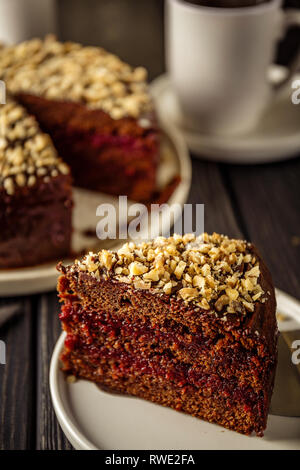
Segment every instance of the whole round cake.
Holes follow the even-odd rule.
[[[34,39],[12,46],[2,45],[0,49],[0,79],[5,82],[7,93],[7,105],[0,105],[0,183],[1,203],[0,268],[32,265],[53,259],[58,259],[70,253],[71,215],[72,206],[71,179],[76,186],[116,195],[126,195],[132,200],[149,202],[156,191],[156,176],[159,157],[159,133],[146,80],[147,74],[143,67],[133,68],[115,56],[98,47],[87,47],[71,42],[60,43],[54,36],[47,36],[44,40]]]

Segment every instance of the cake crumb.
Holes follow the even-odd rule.
[[[66,380],[67,382],[67,383],[71,384],[76,382],[77,380],[76,376],[72,375],[68,375]]]

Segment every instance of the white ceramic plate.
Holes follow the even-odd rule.
[[[244,164],[253,163],[264,163],[287,159],[300,153],[300,105],[292,104],[291,97],[293,90],[288,88],[271,102],[255,129],[246,134],[232,137],[225,137],[209,135],[183,128],[180,124],[180,110],[168,75],[162,75],[152,82],[151,89],[161,123],[167,123],[182,132],[189,148],[195,156],[217,161]],[[273,83],[280,81],[286,75],[286,68],[281,66],[273,65],[268,72]],[[293,79],[299,78],[299,74]]]
[[[52,357],[50,369],[50,387],[53,404],[59,422],[64,432],[71,443],[76,449],[139,449],[156,450],[170,449],[174,450],[207,449],[263,449],[267,450],[290,449],[300,449],[300,418],[295,418],[269,415],[267,430],[263,438],[245,436],[212,424],[155,404],[137,398],[108,393],[101,390],[93,383],[81,379],[69,385],[60,369],[59,356],[63,345],[65,334],[62,334],[57,343]],[[278,296],[280,312],[289,317],[289,312],[285,310],[287,303],[283,293],[284,300]],[[295,301],[294,312],[300,322],[299,304]],[[287,297],[290,302],[293,298]]]
[[[99,250],[101,248],[114,248],[121,244],[119,240],[111,240],[101,241],[94,237],[86,236],[87,232],[95,232],[97,222],[101,219],[95,215],[97,206],[104,203],[109,203],[115,206],[118,219],[118,198],[105,194],[74,188],[74,195],[75,205],[73,215],[74,232],[72,242],[72,247],[74,252]],[[191,182],[191,163],[186,144],[180,133],[172,131],[168,126],[164,126],[164,135],[161,146],[161,159],[158,171],[157,189],[164,187],[176,174],[182,179],[167,203],[171,204],[179,203],[182,207],[188,198]],[[53,290],[56,285],[57,278],[56,263],[48,263],[33,267],[4,270],[0,270],[0,296],[25,295]],[[159,226],[150,228],[159,236]],[[134,202],[128,201],[128,206]],[[122,225],[122,213],[120,221]],[[162,215],[161,220],[165,220]]]

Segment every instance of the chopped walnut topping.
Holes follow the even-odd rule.
[[[176,267],[174,271],[174,273],[177,279],[179,279],[181,278],[186,267],[186,263],[183,261],[179,261],[179,262]]]
[[[112,267],[114,261],[114,257],[112,253],[107,250],[102,250],[102,252],[100,254],[100,260],[106,269],[110,270]]]
[[[132,68],[117,57],[98,47],[84,47],[79,44],[70,42],[60,43],[54,36],[50,35],[43,40],[34,39],[11,46],[2,46],[0,58],[0,79],[4,80],[8,90],[11,94],[26,92],[52,99],[74,101],[81,103],[92,109],[101,109],[109,114],[114,119],[119,119],[127,116],[132,117],[146,117],[152,110],[152,103],[146,82],[147,78],[147,71],[142,67]],[[21,118],[22,110],[18,107],[7,118],[12,122]]]
[[[75,262],[79,269],[90,272],[92,276],[96,277],[95,272],[100,272],[107,276],[112,276],[121,282],[132,284],[137,289],[146,289],[177,298],[186,303],[190,303],[202,310],[213,313],[226,322],[229,315],[237,315],[242,316],[254,311],[255,302],[265,302],[264,292],[259,283],[260,273],[259,261],[252,254],[252,245],[244,241],[230,239],[226,236],[217,234],[209,235],[205,233],[196,238],[193,234],[178,235],[168,238],[159,237],[150,242],[137,245],[133,242],[127,243],[115,253],[103,250],[97,255],[89,254],[80,261]]]
[[[44,177],[44,182],[48,182],[60,173],[65,174],[69,173],[69,168],[58,156],[49,136],[41,132],[37,123],[33,117],[27,115],[25,109],[14,101],[9,97],[6,104],[0,106],[0,185],[8,195],[13,195],[17,187],[21,188],[25,186],[31,187],[35,185],[37,181],[37,177]],[[17,135],[15,135],[15,129],[19,129]]]
[[[194,288],[190,288],[186,287],[188,288],[183,288],[179,290],[178,294],[185,300],[190,300],[198,296],[198,290]]]
[[[235,289],[231,289],[233,288],[229,287],[225,289],[226,295],[228,296],[229,300],[233,300],[233,301],[238,299],[239,295],[239,292]]]
[[[164,293],[167,294],[171,294],[173,285],[172,286],[172,282],[169,282],[165,284],[163,288]]]
[[[132,262],[129,266],[129,270],[130,274],[134,276],[138,276],[148,271],[148,268],[141,263],[136,261],[134,262]]]
[[[216,310],[219,312],[222,310],[225,305],[229,304],[229,298],[228,296],[223,294],[223,295],[220,296],[216,302],[215,305]]]
[[[247,278],[251,277],[253,278],[257,278],[259,275],[259,265],[254,266],[252,269],[251,269],[245,273],[245,277]]]
[[[159,270],[157,269],[152,269],[152,270],[145,274],[143,276],[144,279],[149,280],[155,282],[159,281]]]
[[[247,302],[246,300],[242,300],[242,302],[245,307],[248,311],[252,312],[254,311],[254,307],[253,303]]]
[[[204,288],[205,286],[205,277],[204,277],[200,275],[195,275],[192,282],[194,287],[198,287],[200,290]]]
[[[151,287],[151,283],[142,281],[143,280],[138,279],[134,281],[134,287],[137,289],[149,289]]]

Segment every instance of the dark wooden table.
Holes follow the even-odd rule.
[[[300,298],[300,158],[276,164],[259,166],[245,166],[221,165],[193,159],[193,182],[189,198],[189,203],[205,203],[205,230],[209,232],[216,231],[235,237],[244,237],[254,242],[259,248],[272,272],[275,285],[296,297]],[[48,379],[50,358],[56,341],[60,333],[58,318],[59,307],[55,292],[41,295],[17,298],[1,299],[0,306],[16,307],[16,315],[0,328],[0,339],[5,341],[7,349],[6,365],[0,365],[0,449],[73,449],[59,427],[51,402]]]

